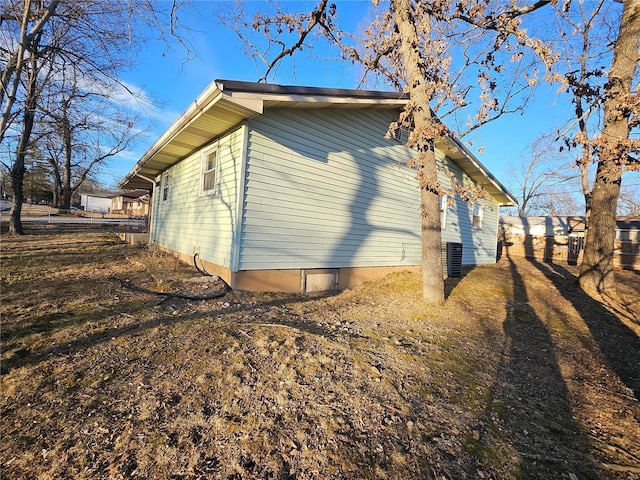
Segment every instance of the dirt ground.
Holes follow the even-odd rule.
[[[433,310],[421,304],[418,275],[397,274],[346,292],[320,298],[239,292],[205,300],[178,298],[166,293],[211,297],[223,286],[202,280],[192,266],[181,264],[171,256],[122,244],[111,231],[32,225],[26,237],[1,236],[1,326],[0,473],[3,479],[125,478],[196,479],[640,479],[640,274],[618,271],[616,294],[604,299],[587,296],[575,286],[576,268],[503,257],[498,264],[465,270],[463,277],[447,280],[447,305]]]

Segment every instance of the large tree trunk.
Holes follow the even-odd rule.
[[[623,168],[627,153],[619,147],[629,138],[628,112],[622,107],[631,91],[633,79],[638,61],[638,49],[640,41],[640,2],[636,0],[625,0],[618,38],[614,47],[614,55],[605,90],[604,121],[602,135],[603,142],[600,146],[598,166],[593,192],[590,224],[587,234],[583,261],[580,272],[579,283],[584,290],[596,290],[603,293],[614,286],[613,268],[616,216],[617,205]]]
[[[59,208],[67,210],[70,209],[72,196],[73,192],[70,188],[63,187],[60,199],[60,206]]]
[[[26,171],[25,165],[25,161],[34,124],[38,96],[37,83],[37,79],[38,73],[35,49],[30,52],[31,56],[29,60],[30,65],[30,69],[28,73],[24,116],[20,136],[16,150],[16,157],[11,169],[11,178],[13,191],[14,195],[10,212],[9,229],[9,234],[23,235],[24,231],[21,220],[21,215],[24,191],[24,175]]]
[[[444,302],[444,282],[442,266],[440,213],[438,203],[438,185],[433,133],[433,120],[429,104],[433,94],[422,72],[418,37],[411,10],[411,3],[407,0],[393,0],[392,3],[395,14],[395,21],[401,40],[401,50],[407,77],[407,83],[413,109],[414,135],[419,136],[415,142],[417,152],[416,165],[418,170],[417,177],[421,191],[421,211],[423,286],[423,299],[430,304],[440,304]]]
[[[15,235],[24,235],[24,231],[21,220],[21,216],[24,194],[23,190],[25,169],[24,164],[24,156],[20,164],[17,159],[12,166],[11,171],[11,182],[13,194],[11,207],[9,215],[9,233]]]
[[[434,185],[437,180],[437,171],[434,150],[422,152],[418,155],[418,163],[420,167],[419,179],[421,186],[421,207],[422,219],[421,223],[422,245],[423,289],[423,299],[430,304],[440,304],[444,302],[444,284],[442,258],[441,224],[438,197],[437,193],[426,186],[422,186],[424,182]]]

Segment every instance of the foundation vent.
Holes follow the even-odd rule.
[[[338,286],[338,271],[310,272],[304,272],[304,284],[303,293],[317,293],[337,290]]]

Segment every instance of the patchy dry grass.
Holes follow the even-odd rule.
[[[233,292],[220,299],[198,302],[138,293],[121,287],[114,275],[151,290],[208,293],[219,286],[182,281],[198,273],[173,258],[121,243],[109,232],[60,232],[43,230],[22,238],[2,237],[2,379],[0,463],[3,478],[375,479],[528,479],[637,479],[640,473],[640,280],[637,274],[620,271],[618,294],[602,300],[588,297],[575,287],[573,268],[504,259],[497,265],[471,269],[461,279],[449,279],[447,304],[437,310],[422,306],[417,275],[395,274],[350,291],[323,298]]]

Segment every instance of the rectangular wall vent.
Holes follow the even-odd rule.
[[[304,293],[317,293],[337,290],[338,286],[338,271],[331,272],[315,273],[309,272],[305,272],[304,277]]]

